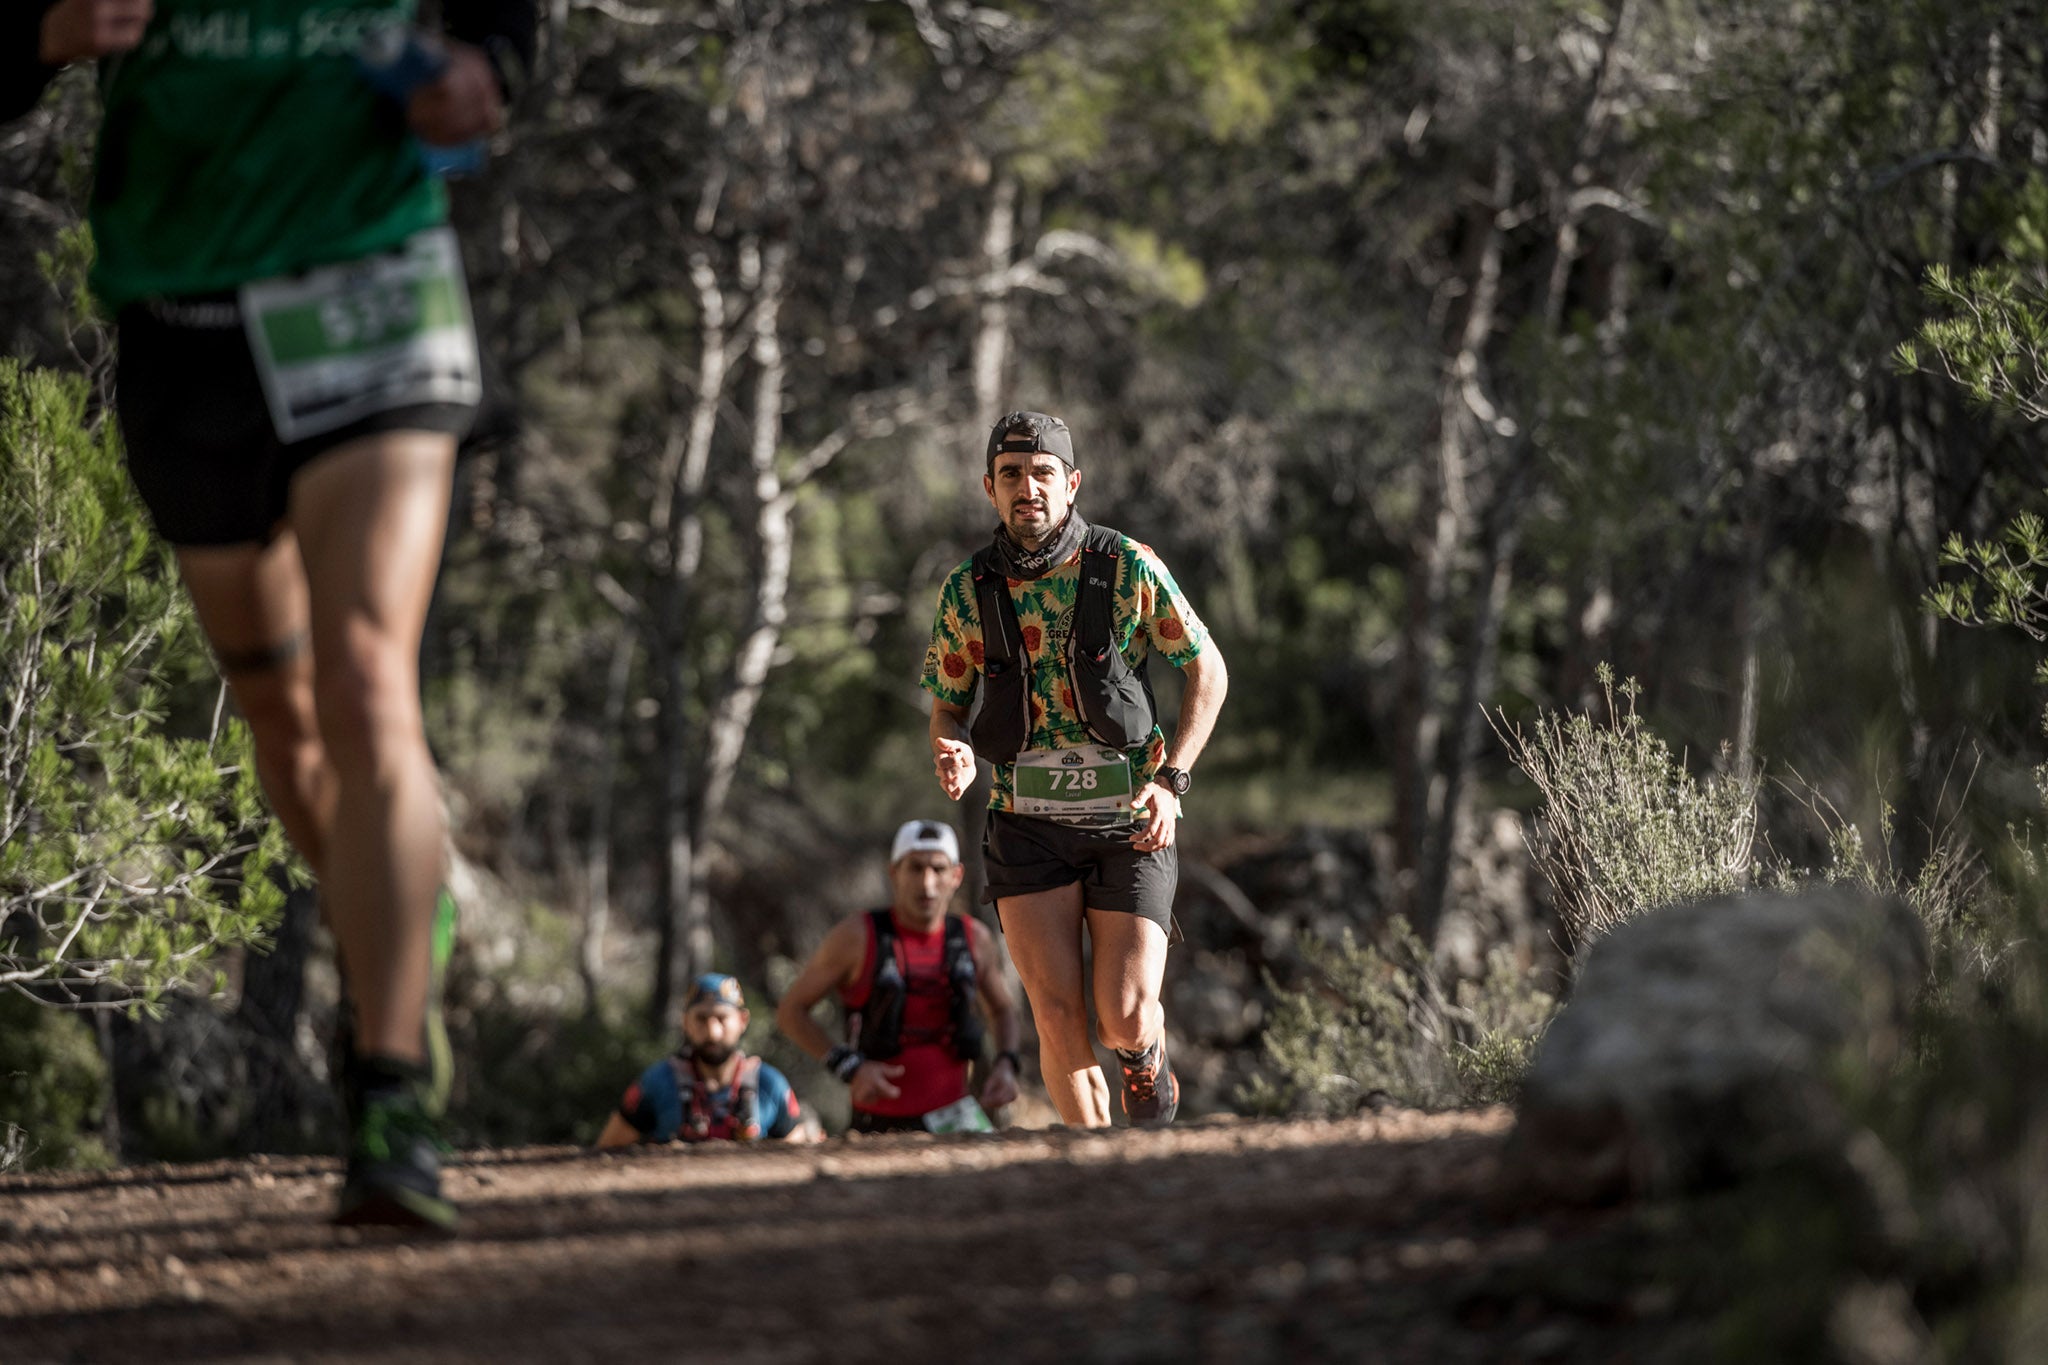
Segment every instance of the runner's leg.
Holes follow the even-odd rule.
[[[326,453],[298,473],[291,488],[289,519],[299,541],[309,592],[316,711],[336,790],[322,879],[323,903],[343,958],[355,1007],[358,1053],[420,1063],[431,966],[431,933],[437,889],[443,879],[444,816],[436,772],[426,743],[419,697],[418,650],[444,538],[455,450],[453,437],[419,431],[371,435]]]
[[[251,732],[258,774],[269,801],[296,848],[317,876],[323,871],[326,827],[333,814],[334,781],[324,754],[315,717],[306,582],[296,539],[288,532],[263,545],[184,547],[176,552],[181,576],[237,705]]]
[[[1168,936],[1157,924],[1137,914],[1088,908],[1085,915],[1093,953],[1093,986],[1099,1038],[1106,1047],[1127,1052],[1147,1050],[1163,1031],[1164,1015],[1161,997],[1168,952]]]
[[[1040,1042],[1041,1074],[1049,1096],[1064,1122],[1073,1126],[1104,1127],[1111,1123],[1107,1082],[1095,1058],[1089,1032],[1081,934],[1083,920],[1081,887],[1077,883],[1047,891],[1003,897],[996,901],[1006,943],[1023,984]]]

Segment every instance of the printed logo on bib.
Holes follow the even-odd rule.
[[[1089,817],[1091,823],[1103,816],[1129,816],[1134,788],[1130,757],[1123,751],[1098,745],[1067,749],[1033,749],[1020,752],[1014,763],[1015,810],[1021,814],[1053,817]]]
[[[424,403],[475,404],[481,397],[480,365],[466,289],[452,229],[441,227],[417,234],[396,252],[245,285],[240,292],[244,324],[277,434],[286,443],[329,432],[373,413]]]

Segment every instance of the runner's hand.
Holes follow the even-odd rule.
[[[447,42],[448,66],[437,81],[418,90],[411,98],[406,112],[409,125],[422,142],[437,146],[457,146],[492,134],[504,125],[504,110],[496,75],[484,52],[472,45],[452,40]]]
[[[879,1100],[901,1098],[901,1089],[892,1083],[903,1075],[905,1068],[900,1064],[871,1060],[863,1063],[858,1069],[849,1085],[850,1098],[855,1106],[864,1108]]]
[[[933,740],[935,770],[945,792],[950,799],[959,800],[974,780],[976,766],[972,744],[954,739],[939,738]]]
[[[1156,781],[1147,784],[1132,803],[1138,808],[1138,827],[1132,838],[1133,845],[1139,852],[1151,852],[1168,848],[1174,843],[1179,809],[1178,799],[1171,789]]]
[[[980,1092],[979,1101],[983,1109],[992,1112],[1014,1102],[1019,1097],[1019,1088],[1015,1068],[1006,1058],[995,1065],[988,1075]]]
[[[153,0],[62,0],[45,12],[40,29],[39,58],[44,65],[53,66],[129,51],[138,45],[153,14]]]

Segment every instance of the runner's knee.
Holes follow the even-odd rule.
[[[1141,1007],[1128,1013],[1098,1015],[1097,1036],[1103,1045],[1114,1050],[1137,1050],[1147,1045],[1154,1031],[1153,1010]]]
[[[1042,1045],[1065,1049],[1075,1047],[1085,1050],[1089,1041],[1088,1023],[1085,1005],[1079,997],[1056,992],[1051,998],[1042,999],[1027,990],[1031,1004],[1032,1017]]]
[[[306,674],[292,665],[304,654],[297,646],[288,652],[269,651],[263,666],[247,666],[252,656],[220,653],[220,661],[236,705],[260,749],[294,746],[317,737]]]
[[[1105,991],[1097,997],[1097,1037],[1104,1046],[1114,1049],[1134,1050],[1147,1045],[1159,1024],[1162,1013],[1158,1000],[1135,990]]]
[[[411,651],[372,630],[352,630],[341,648],[316,655],[315,695],[320,733],[337,772],[345,777],[383,772],[424,743],[419,701],[417,667]]]

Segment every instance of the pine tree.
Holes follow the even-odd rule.
[[[86,1008],[152,1001],[173,984],[194,983],[218,950],[256,942],[281,909],[282,892],[270,874],[287,857],[282,832],[270,818],[257,783],[247,733],[215,693],[186,737],[167,724],[168,706],[208,675],[192,612],[126,481],[113,423],[92,418],[86,380],[0,360],[0,985],[45,1004]]]

